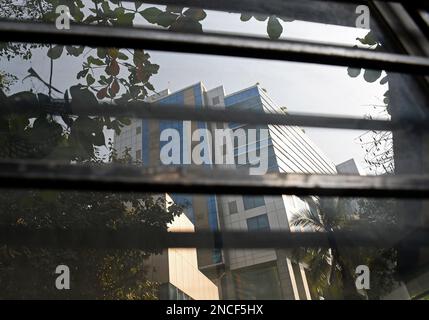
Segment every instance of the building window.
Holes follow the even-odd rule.
[[[264,299],[278,300],[283,298],[280,285],[281,281],[277,267],[274,262],[269,264],[257,265],[252,267],[239,270],[233,272],[233,280],[235,284],[237,299],[251,300],[255,299],[259,300]]]
[[[142,151],[141,150],[137,150],[136,153],[136,159],[137,161],[141,161],[142,157]]]
[[[243,199],[244,209],[247,210],[265,205],[264,197],[262,196],[243,196]]]
[[[228,203],[229,211],[230,214],[233,214],[238,212],[237,203],[236,201],[232,201]]]
[[[212,99],[212,104],[215,105],[219,104],[220,103],[220,99],[219,96],[217,96]]]
[[[256,231],[254,230],[261,231],[270,231],[269,223],[267,214],[263,214],[252,218],[247,219],[247,224],[249,232],[250,231]]]
[[[164,283],[159,286],[158,298],[161,300],[193,300],[190,296],[185,293],[170,283]]]
[[[141,126],[138,126],[136,129],[136,135],[142,134],[141,133]]]

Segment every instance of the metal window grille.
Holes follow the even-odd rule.
[[[429,1],[370,1],[366,2],[377,12],[379,21],[403,53],[374,52],[367,50],[298,41],[270,41],[253,37],[212,33],[197,34],[176,33],[144,28],[107,27],[74,25],[70,30],[57,30],[54,25],[45,23],[0,21],[0,29],[3,41],[54,43],[68,45],[104,46],[109,42],[118,47],[153,49],[166,51],[236,56],[385,70],[422,76],[422,88],[426,88],[429,71],[429,57],[418,50],[427,49],[427,43],[414,34],[406,39],[419,44],[418,49],[403,41],[402,37],[408,30],[401,19],[391,14],[394,5],[409,13],[422,37],[427,37],[427,27],[418,10],[429,9]],[[97,166],[61,164],[50,161],[39,162],[1,160],[0,165],[0,187],[74,190],[163,192],[271,195],[287,194],[300,195],[366,197],[388,197],[414,199],[429,199],[429,175],[369,176],[286,174],[267,174],[263,176],[248,176],[234,170],[214,170],[157,167],[144,169],[124,166]],[[95,230],[52,231],[3,228],[0,232],[0,243],[33,245],[104,248],[186,247],[209,248],[288,248],[308,246],[331,246],[333,241],[344,246],[389,246],[412,247],[429,245],[429,229],[423,227],[410,233],[407,229],[390,229],[338,231],[326,234],[311,232],[276,232],[200,231],[193,233],[163,233],[153,230],[97,231],[100,236],[96,243],[84,240]],[[161,110],[153,103],[133,103],[114,106],[104,105],[89,107],[82,105],[70,109],[63,105],[29,104],[24,101],[14,101],[1,107],[2,115],[20,113],[31,115],[41,110],[55,114],[128,116],[152,119],[287,125],[325,128],[379,130],[421,133],[429,129],[429,119],[419,116],[412,117],[404,116],[391,121],[294,114],[257,114],[232,110],[218,110],[214,108],[195,109],[171,105]],[[265,14],[291,15],[295,18],[303,18],[305,10],[326,10],[333,3],[319,0],[303,1],[298,4],[282,0],[223,0],[213,1],[191,0],[149,0],[149,4],[179,4],[223,11],[241,12],[244,8],[250,12]],[[336,0],[340,3],[361,3],[353,0]],[[319,14],[312,21],[320,21]],[[400,29],[396,35],[391,32]]]

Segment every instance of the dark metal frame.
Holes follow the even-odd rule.
[[[0,29],[3,41],[13,41],[47,43],[70,45],[106,46],[106,34],[109,34],[109,42],[117,47],[139,49],[150,49],[174,52],[208,54],[213,55],[221,55],[300,62],[374,69],[423,75],[429,75],[429,57],[412,56],[339,46],[296,41],[275,41],[262,39],[257,37],[239,36],[215,33],[196,34],[173,32],[151,28],[137,28],[73,25],[70,30],[59,30],[52,24],[44,23],[22,22],[0,21]]]
[[[219,176],[217,171],[179,168],[93,167],[78,165],[18,161],[0,163],[0,188],[42,188],[92,190],[163,192],[170,191],[205,193],[326,195],[411,198],[429,198],[429,176],[391,176],[369,177],[273,174],[262,176],[247,176],[235,171]],[[52,25],[40,23],[1,21],[0,26],[3,41],[14,41],[105,46],[107,34],[111,43],[118,47],[153,49],[178,52],[212,54],[369,68],[423,75],[429,75],[429,58],[425,56],[376,52],[366,50],[304,42],[288,41],[267,41],[259,38],[210,33],[198,35],[175,33],[145,28],[116,28],[74,25],[71,30],[58,30]],[[24,239],[33,241],[33,245],[50,245],[106,247],[144,247],[140,240],[149,241],[151,247],[171,247],[175,246],[194,247],[274,247],[331,246],[332,242],[326,239],[334,236],[338,245],[342,240],[352,245],[394,245],[360,232],[343,233],[336,231],[331,234],[313,233],[272,232],[268,233],[198,232],[190,234],[161,233],[145,234],[119,231],[115,232],[98,230],[100,237],[94,244],[86,234],[95,230],[53,232],[48,230],[36,231],[6,228],[0,231],[0,243],[23,244]],[[403,119],[397,123],[390,121],[295,115],[244,115],[232,112],[209,109],[201,111],[164,108],[161,113],[153,105],[129,106],[115,110],[111,106],[103,109],[94,106],[94,111],[76,107],[71,113],[82,114],[95,112],[115,116],[122,114],[163,119],[236,122],[308,126],[330,128],[351,128],[381,130],[397,130],[407,128],[425,129],[426,119]],[[332,5],[326,1],[224,0],[211,1],[195,0],[149,0],[153,4],[177,4],[238,12],[245,10],[254,13],[286,15],[291,14],[291,3],[297,6],[294,18],[300,18],[300,10],[304,11],[316,4],[315,9],[322,10]],[[428,246],[427,230],[417,234],[415,240],[404,230],[396,230],[399,234],[404,235],[408,244]],[[408,1],[393,1],[407,4],[407,8],[429,8],[429,1]],[[357,1],[336,0],[342,3],[361,3]],[[5,107],[2,112],[16,112]],[[79,238],[78,243],[68,237]]]
[[[425,131],[429,130],[427,123],[428,119],[424,117],[415,117],[405,116],[398,120],[369,119],[323,115],[290,113],[285,114],[277,113],[264,113],[250,110],[245,113],[238,110],[220,109],[213,106],[207,106],[203,109],[197,109],[193,106],[183,106],[142,102],[107,104],[100,104],[92,106],[84,105],[71,105],[67,102],[62,101],[50,105],[43,103],[32,103],[16,99],[12,101],[5,101],[0,108],[0,115],[7,115],[18,114],[36,117],[40,112],[55,115],[124,117],[165,120],[213,122],[226,122],[257,125],[268,125],[291,126],[337,129],[374,130],[379,131],[414,130],[420,130]]]
[[[383,248],[392,248],[396,247],[411,248],[418,246],[429,246],[429,229],[421,228],[409,233],[406,229],[394,228],[379,228],[363,227],[352,230],[338,230],[326,233],[320,232],[301,232],[279,231],[261,232],[225,231],[171,232],[163,231],[159,229],[146,227],[122,228],[118,230],[109,230],[105,228],[65,229],[31,229],[23,227],[0,227],[0,243],[7,243],[13,245],[24,245],[30,247],[48,247],[84,249],[88,248],[107,249],[127,249],[131,248],[140,249],[159,250],[173,247],[211,249],[215,248],[224,249],[236,248],[245,249],[265,249],[269,248],[284,249],[307,247],[332,248],[334,244],[340,248],[360,247]]]
[[[0,161],[0,188],[31,188],[42,189],[112,191],[119,192],[130,192],[163,193],[167,192],[205,194],[255,194],[274,195],[291,194],[301,196],[330,196],[384,198],[392,197],[402,199],[420,199],[429,197],[429,176],[421,175],[398,175],[368,176],[346,175],[297,174],[285,173],[268,173],[264,175],[247,175],[244,170],[216,169],[209,170],[205,168],[192,166],[188,168],[186,166],[176,167],[167,166],[151,167],[131,165],[101,165],[69,164],[46,160],[37,162],[33,161],[16,161],[10,162]]]

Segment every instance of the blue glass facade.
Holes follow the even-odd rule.
[[[142,123],[142,164],[144,165],[148,165],[150,161],[149,154],[150,150],[149,129],[149,121],[143,118]]]
[[[264,111],[263,97],[262,96],[260,90],[257,86],[255,86],[225,97],[225,107],[230,109],[241,110]],[[273,145],[270,135],[268,138],[268,172],[278,172],[279,170],[277,159],[273,146]],[[260,150],[260,139],[258,135],[257,138],[256,145],[240,146],[234,148],[235,163],[239,163],[237,159],[239,154],[246,153],[253,149]],[[267,126],[253,126],[231,123],[228,126],[232,129],[243,128],[244,130],[252,128],[267,128]],[[250,164],[242,165],[243,166],[247,166]]]
[[[183,153],[183,137],[184,133],[183,122],[179,121],[169,121],[165,120],[159,121],[159,135],[156,137],[150,137],[148,120],[143,120],[142,125],[142,154],[143,164],[149,164],[150,143],[151,139],[159,139],[159,136],[163,129],[172,128],[178,130],[180,134],[181,149]],[[192,90],[195,108],[203,108],[204,102],[203,89],[201,83],[199,83],[190,88],[171,94],[157,101],[161,105],[176,105],[181,106],[185,105],[185,92],[187,93]],[[217,200],[215,195],[207,195],[207,201],[208,223],[210,230],[218,230],[218,217]],[[171,196],[176,203],[183,206],[185,209],[185,213],[190,220],[195,224],[195,216],[192,195],[182,194],[172,194]],[[221,252],[214,249],[212,257],[213,263],[218,263],[222,261]],[[207,129],[207,123],[203,122],[197,122],[197,128],[202,129]],[[160,150],[168,141],[160,141]],[[212,166],[208,164],[205,166]]]
[[[250,88],[225,97],[225,106],[228,107],[235,105],[234,106],[244,101],[248,102],[248,100],[254,98],[258,98],[261,106],[262,108],[262,104],[260,99],[260,95],[258,87],[255,86]],[[246,110],[250,107],[245,107]]]
[[[180,145],[183,145],[183,121],[165,120],[159,120],[159,136],[163,130],[168,128],[175,129],[180,133]],[[168,96],[158,101],[160,105],[159,107],[163,108],[167,107],[164,105],[172,105],[183,106],[184,102],[184,96],[183,92],[178,92]],[[169,143],[166,141],[160,141],[160,150],[165,144]]]

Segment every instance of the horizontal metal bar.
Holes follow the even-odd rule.
[[[259,231],[219,231],[169,232],[153,228],[125,228],[117,230],[98,228],[74,229],[34,229],[19,227],[0,226],[0,244],[35,247],[75,248],[80,249],[90,248],[95,249],[134,249],[159,250],[167,248],[199,248],[203,249],[217,248],[221,249],[238,248],[245,249],[284,248],[315,247],[328,248],[334,245],[340,247],[363,247],[390,248],[399,246],[403,249],[408,247],[413,248],[420,246],[429,247],[429,232],[426,228],[409,230],[394,228],[386,228],[378,230],[374,228],[344,231],[336,231],[328,233],[321,232]]]
[[[163,30],[144,28],[126,28],[85,25],[72,25],[70,30],[58,30],[54,24],[23,22],[12,22],[0,21],[0,28],[3,41],[69,44],[74,44],[105,47],[107,43],[111,46],[129,48],[138,48],[160,50],[174,52],[180,52],[221,55],[280,60],[311,63],[376,69],[425,75],[429,74],[429,58],[371,51],[370,50],[294,41],[277,41],[267,40],[255,37],[248,37],[214,33],[195,34],[172,32]]]
[[[309,114],[293,114],[267,113],[248,110],[223,109],[207,106],[202,109],[198,109],[193,106],[185,106],[150,103],[143,102],[113,105],[109,104],[102,104],[90,106],[84,104],[71,106],[65,103],[43,104],[31,104],[25,101],[16,100],[12,102],[5,102],[0,107],[0,116],[15,114],[25,115],[29,117],[38,117],[41,112],[56,115],[83,115],[139,118],[148,119],[213,122],[236,123],[259,125],[276,125],[344,129],[388,131],[414,129],[429,130],[429,119],[419,118],[401,118],[394,121],[332,116]]]
[[[381,197],[410,198],[429,198],[429,175],[407,175],[395,176],[391,175],[375,176],[334,175],[270,173],[263,175],[247,175],[243,170],[221,169],[208,169],[201,166],[175,167],[168,166],[150,167],[135,165],[107,165],[67,164],[50,161],[41,162],[18,160],[16,161],[0,161],[0,188],[25,188],[86,191],[85,190],[130,192],[162,193],[169,192],[200,194],[259,194],[270,195],[289,194],[301,196],[308,195],[331,196],[349,196],[377,198]]]

